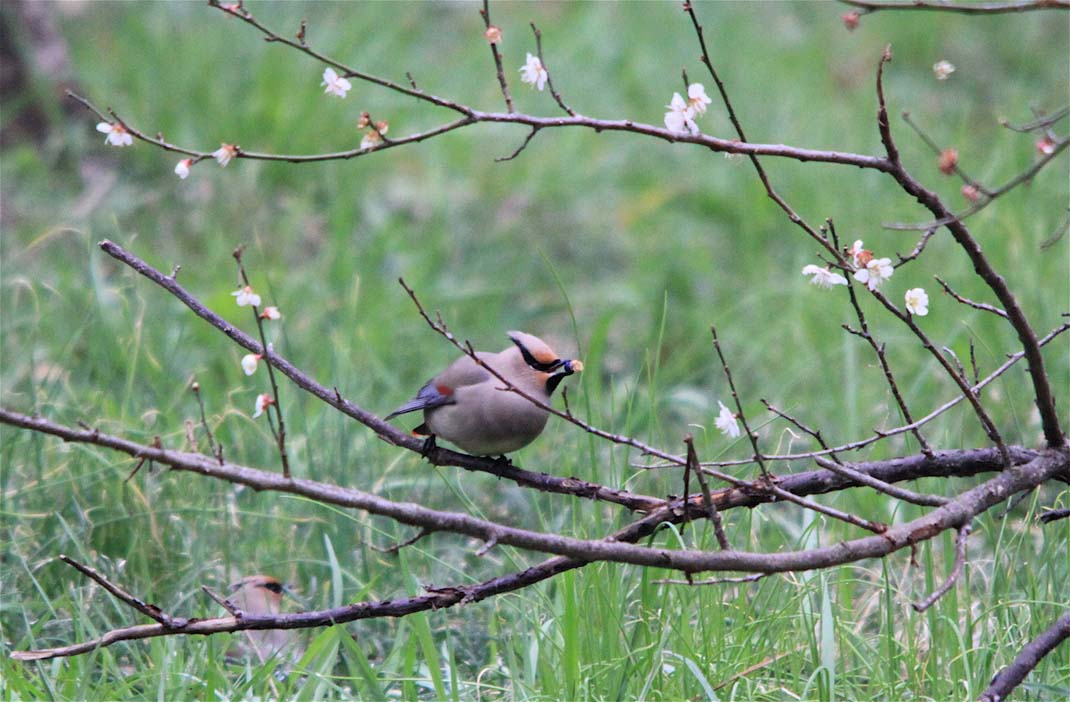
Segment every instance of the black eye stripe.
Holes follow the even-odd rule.
[[[560,358],[548,363],[538,361],[521,343],[514,339],[511,339],[520,351],[525,362],[533,369],[543,372],[550,372],[562,366],[564,362]]]

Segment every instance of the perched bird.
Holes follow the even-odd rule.
[[[243,639],[235,644],[225,655],[230,660],[254,659],[262,663],[276,655],[281,659],[287,658],[292,662],[298,660],[301,654],[298,644],[299,636],[294,630],[269,629],[265,630],[247,630],[243,632]],[[282,597],[286,589],[280,581],[273,577],[265,575],[255,575],[245,577],[229,586],[230,592],[229,599],[245,614],[280,614]]]
[[[526,446],[542,432],[548,419],[548,412],[517,393],[508,390],[500,380],[467,355],[461,357],[423,386],[414,398],[389,414],[386,419],[417,410],[424,410],[424,423],[414,429],[414,433],[430,436],[425,452],[434,446],[435,436],[449,441],[470,454],[485,456],[502,456]],[[580,360],[562,359],[543,341],[532,335],[512,330],[507,334],[514,345],[498,353],[476,352],[476,356],[516,388],[546,404],[559,383],[566,377],[584,368]]]

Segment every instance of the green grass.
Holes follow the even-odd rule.
[[[798,273],[817,250],[765,196],[750,167],[695,148],[619,134],[545,129],[514,162],[493,163],[521,143],[524,129],[477,125],[425,143],[346,162],[299,166],[248,162],[199,164],[186,182],[173,176],[174,156],[144,146],[105,148],[88,112],[64,116],[44,75],[29,87],[53,117],[44,143],[14,142],[2,154],[0,373],[3,406],[178,447],[198,410],[187,383],[198,379],[213,427],[230,460],[267,469],[279,467],[266,426],[248,418],[266,379],[241,375],[239,350],[158,288],[111,261],[95,244],[110,237],[164,271],[181,264],[180,281],[208,305],[251,333],[229,294],[237,280],[230,251],[242,243],[254,285],[285,313],[273,340],[278,349],[314,377],[380,415],[404,399],[454,352],[422,323],[396,279],[402,275],[457,333],[482,348],[504,348],[506,329],[526,329],[583,358],[588,370],[568,381],[571,406],[594,424],[676,451],[691,431],[702,459],[748,456],[744,442],[729,443],[712,425],[726,388],[708,333],[714,323],[765,450],[801,450],[809,445],[763,413],[760,397],[794,413],[839,443],[900,422],[870,350],[839,327],[854,320],[843,296],[816,291]],[[226,636],[126,643],[63,661],[21,665],[6,657],[10,650],[65,644],[142,620],[54,558],[69,553],[174,614],[212,617],[219,609],[198,592],[202,583],[219,589],[238,575],[265,571],[294,584],[309,607],[418,594],[423,586],[474,582],[540,561],[537,555],[499,546],[480,558],[466,538],[438,533],[392,557],[374,551],[413,534],[386,520],[155,469],[124,482],[134,462],[102,449],[68,444],[1,426],[0,694],[5,699],[195,699],[273,697],[312,699],[958,699],[971,697],[1066,605],[1070,524],[1036,525],[1039,510],[1070,501],[1067,491],[1045,487],[1010,511],[994,510],[976,523],[966,578],[925,615],[909,608],[941,581],[953,563],[953,534],[943,535],[910,555],[739,585],[691,588],[656,583],[670,572],[598,563],[522,591],[460,608],[311,632],[302,675],[276,681],[270,668],[225,666]],[[835,4],[701,4],[711,50],[751,140],[879,154],[873,85],[877,57],[892,43],[887,89],[893,116],[905,110],[940,143],[958,147],[963,167],[986,183],[1000,184],[1033,162],[1033,139],[1003,130],[997,119],[1028,122],[1030,104],[1053,110],[1068,101],[1068,27],[1061,14],[1037,13],[988,19],[891,13],[866,17],[854,34],[843,30]],[[359,82],[345,101],[321,95],[320,67],[201,5],[96,3],[57,6],[81,91],[151,133],[208,151],[226,139],[256,150],[300,153],[351,148],[360,138],[353,122],[363,108],[391,122],[391,137],[427,128],[450,116]],[[556,87],[585,115],[659,123],[683,67],[705,84],[689,24],[675,4],[492,4],[510,78],[533,46],[526,22],[539,25]],[[281,389],[296,474],[530,528],[596,539],[631,518],[614,507],[534,493],[483,475],[427,466],[285,383]],[[289,35],[307,17],[313,45],[353,65],[400,80],[410,70],[424,89],[486,109],[502,109],[476,6],[471,4],[250,4],[259,18]],[[971,228],[1041,333],[1058,324],[1069,300],[1067,239],[1045,253],[1038,248],[1063,219],[1068,196],[1065,156],[1038,178],[970,220]],[[765,159],[776,188],[813,224],[833,216],[842,235],[885,255],[911,250],[917,236],[881,229],[886,221],[925,221],[926,213],[877,173]],[[941,232],[923,258],[890,281],[892,299],[921,284],[933,298],[922,328],[965,360],[973,338],[983,372],[1018,348],[1011,329],[936,292],[935,273],[970,298],[992,301],[959,248]],[[637,470],[638,456],[557,422],[517,459],[523,467],[658,495],[681,491],[677,472]],[[857,531],[781,504],[725,515],[736,548],[777,550],[822,545],[858,536]],[[865,302],[912,406],[926,412],[955,393],[911,335]],[[989,409],[1008,441],[1036,446],[1041,435],[1023,367],[1017,367],[986,392]],[[904,160],[925,184],[959,207],[958,183],[939,174],[927,149],[894,117]],[[966,407],[956,408],[926,430],[932,445],[945,448],[985,445],[984,434]],[[824,498],[824,502],[871,518],[900,522],[922,512],[862,490]],[[1070,652],[1064,645],[1025,682],[1033,699],[1062,699],[1070,687]],[[1045,352],[1061,408],[1070,394],[1069,345],[1063,340]],[[697,523],[655,542],[715,549],[710,528]],[[519,110],[556,115],[552,98],[512,81]],[[862,455],[874,459],[917,451],[913,438],[895,438]],[[731,135],[717,101],[700,123],[709,134]],[[946,83],[934,81],[930,65],[945,57],[959,68]],[[964,481],[925,481],[914,488],[949,493]]]

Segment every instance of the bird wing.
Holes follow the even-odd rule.
[[[415,397],[398,408],[384,418],[388,420],[398,415],[419,410],[424,410],[457,402],[454,393],[458,388],[477,384],[492,377],[487,371],[467,356],[463,356],[450,365],[447,369],[424,385]],[[478,356],[485,361],[491,360],[497,354],[478,352]]]

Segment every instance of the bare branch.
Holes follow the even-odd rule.
[[[897,269],[907,263],[917,258],[923,251],[929,241],[936,232],[936,227],[926,231],[921,237],[915,247],[909,255],[903,256],[897,253],[898,262],[895,266]]]
[[[1061,519],[1070,518],[1070,509],[1059,509],[1055,510],[1051,510],[1039,516],[1041,522],[1046,524]]]
[[[844,4],[861,9],[865,13],[890,10],[920,10],[937,11],[962,14],[985,15],[1015,13],[1039,10],[1062,9],[1070,9],[1070,3],[1066,0],[1008,0],[1004,2],[956,2],[952,0],[839,0]]]
[[[1070,638],[1070,612],[1063,615],[1048,629],[1024,646],[1022,650],[1012,663],[997,674],[979,698],[980,702],[1003,702],[1024,680],[1027,675],[1032,672],[1043,658],[1060,644]]]
[[[1001,125],[1010,130],[1022,133],[1031,133],[1035,131],[1047,129],[1057,123],[1070,114],[1070,106],[1064,106],[1050,115],[1037,118],[1032,122],[1021,125],[1014,125],[1005,120],[1000,120]]]
[[[153,619],[166,629],[181,628],[187,624],[188,619],[172,617],[155,605],[144,601],[130,594],[111,582],[102,574],[96,570],[65,555],[60,555],[59,559],[77,570],[100,585],[110,594],[134,609]]]
[[[721,549],[730,551],[731,547],[724,531],[722,521],[716,503],[712,500],[709,488],[700,465],[694,445],[693,435],[687,434],[684,439],[687,446],[687,473],[694,472],[700,484],[703,502],[713,526],[716,538]],[[689,499],[688,491],[685,486],[684,497],[685,502]]]
[[[1070,146],[1070,137],[1053,142],[1053,147],[1051,153],[1046,154],[1030,167],[1011,179],[1001,187],[986,191],[988,196],[983,196],[975,203],[965,210],[957,214],[953,214],[945,208],[946,214],[941,214],[933,221],[921,223],[886,223],[882,225],[884,228],[903,231],[926,230],[958,223],[984,209],[993,201],[1021,184],[1029,182],[1046,166]]]
[[[412,537],[386,548],[381,548],[373,545],[369,545],[374,551],[385,554],[397,554],[401,549],[413,544],[432,533],[430,529],[421,529]]]
[[[512,160],[518,157],[522,151],[526,148],[531,141],[538,132],[540,128],[538,127],[532,127],[528,134],[523,141],[509,156],[503,157],[495,158],[495,162],[504,162]]]
[[[946,293],[962,304],[972,307],[976,309],[989,312],[1006,319],[1008,314],[1001,309],[986,303],[977,302],[961,296],[954,291],[945,281],[938,276],[934,276],[935,280],[939,283]]]
[[[961,575],[965,565],[967,539],[972,530],[971,524],[964,524],[958,531],[955,547],[955,559],[953,569],[945,581],[928,597],[921,602],[912,604],[913,609],[917,612],[923,612],[928,609],[951,588]]]
[[[633,543],[656,531],[664,522],[679,523],[707,517],[700,498],[684,506],[678,501],[665,505],[603,540],[585,540],[510,527],[463,514],[434,510],[410,503],[399,503],[361,491],[298,478],[288,480],[280,475],[229,463],[221,467],[212,456],[161,449],[98,432],[72,429],[38,417],[30,417],[0,407],[0,422],[60,437],[65,440],[98,445],[168,465],[174,470],[190,472],[256,489],[283,492],[391,518],[400,523],[488,540],[496,539],[499,544],[557,554],[584,561],[608,561],[674,569],[683,572],[717,571],[778,572],[823,568],[886,555],[927,540],[948,529],[961,527],[979,514],[1004,501],[1006,496],[1030,489],[1053,478],[1070,474],[1070,447],[1028,454],[1028,462],[1008,468],[986,481],[963,492],[944,505],[912,521],[894,525],[882,533],[815,549],[766,553],[731,550],[710,552],[637,546]],[[731,487],[711,497],[726,505],[755,500],[756,485],[746,490]],[[833,475],[823,481],[825,488],[843,478]],[[933,465],[946,457],[938,454],[922,465]],[[972,459],[969,464],[972,469],[984,469]],[[991,456],[991,452],[980,451],[971,456]],[[946,452],[950,455],[964,455],[970,452]]]

